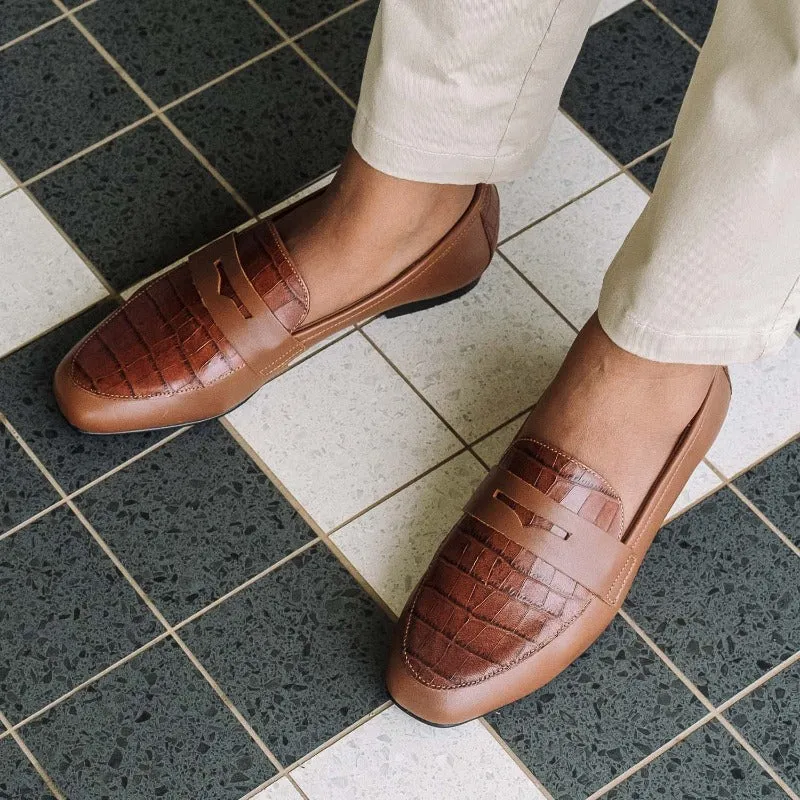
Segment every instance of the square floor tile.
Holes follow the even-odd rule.
[[[408,596],[427,568],[438,546],[461,515],[463,506],[487,472],[470,453],[463,453],[346,525],[334,534],[332,539],[350,561],[395,613],[399,616]]]
[[[663,142],[670,137],[697,58],[697,51],[665,22],[642,3],[632,3],[591,28],[561,98],[561,107],[621,163],[625,164]]]
[[[13,739],[10,736],[0,741],[0,800],[53,800],[53,796],[47,788],[43,781],[29,761]]]
[[[796,792],[800,792],[800,663],[783,671],[734,705],[726,715],[752,745]]]
[[[380,318],[366,326],[366,332],[454,428],[468,441],[472,441],[531,405],[556,373],[574,337],[574,331],[497,255],[476,288],[460,299],[421,312],[393,318]]]
[[[66,796],[83,800],[175,798],[207,798],[215,800],[236,800],[275,774],[274,767],[176,644],[169,640],[161,642],[65,701],[24,728],[25,741]]]
[[[0,591],[3,597],[0,613],[0,708],[14,721],[19,721],[158,635],[164,630],[70,510],[62,507],[0,541]]]
[[[731,405],[721,432],[708,454],[708,459],[724,474],[731,477],[753,464],[800,432],[800,338],[791,335],[788,342],[777,355],[754,363],[730,366],[733,389]]]
[[[705,708],[620,617],[616,617],[609,628],[585,654],[547,685],[525,698],[486,717],[556,800],[574,800],[588,795],[656,749],[703,715]]]
[[[243,222],[248,216],[205,169],[159,121],[153,119],[32,185],[30,190],[83,252],[118,290],[173,262]]]
[[[697,43],[702,45],[705,41],[712,22],[717,4],[717,0],[655,0],[658,8]]]
[[[672,518],[703,497],[722,485],[722,481],[714,472],[701,462],[691,476],[668,514],[667,519]]]
[[[796,544],[800,545],[800,438],[796,440],[745,473],[735,481],[735,485],[785,534]]]
[[[663,527],[650,549],[625,605],[627,611],[707,697],[718,705],[800,648],[800,559],[731,492],[724,488]]]
[[[0,53],[0,118],[4,119],[0,131],[0,155],[22,180],[27,179],[90,145],[148,113],[148,109],[69,21],[62,21]]]
[[[761,800],[765,798],[784,799],[785,795],[744,749],[716,722],[712,721],[663,754],[604,796],[610,800],[702,800],[713,798],[729,798],[733,800]]]
[[[345,101],[290,48],[284,48],[170,110],[168,115],[259,213],[336,166],[340,161],[350,141],[353,113]]]
[[[3,479],[2,496],[0,496],[0,534],[31,517],[36,513],[59,500],[59,495],[5,427],[0,424],[0,475]]]
[[[502,251],[529,279],[576,327],[580,328],[596,310],[604,274],[647,202],[647,195],[627,175],[620,175],[525,231],[501,247]]]
[[[459,442],[363,337],[357,334],[348,336],[271,381],[243,406],[228,415],[229,420],[278,478],[323,529],[329,530],[429,469],[461,448]]]
[[[506,238],[609,177],[618,171],[618,166],[602,152],[599,147],[562,114],[557,113],[545,147],[532,168],[527,174],[510,182],[499,184],[498,188],[501,200],[500,223],[500,240]]]
[[[308,525],[218,422],[210,422],[190,430],[81,495],[76,503],[164,614],[175,623],[234,588],[313,538]]]
[[[648,156],[631,168],[630,172],[652,192],[654,188],[670,146],[666,146]]]
[[[295,35],[351,4],[352,0],[304,0],[300,3],[295,0],[258,0],[259,4],[284,31],[290,35]]]
[[[153,100],[161,106],[215,78],[282,41],[278,35],[245,0],[192,0],[176,3],[169,0],[104,0],[79,13],[78,17]]]
[[[363,71],[378,5],[377,0],[370,1],[326,24],[300,39],[298,43],[325,72],[354,102],[358,101]]]
[[[58,409],[52,390],[53,373],[62,357],[76,342],[116,307],[109,301],[103,302],[46,335],[0,360],[0,408],[13,426],[67,492],[74,491],[166,436],[165,432],[157,432],[111,436],[91,436],[78,431],[68,424]]]
[[[320,544],[295,558],[181,630],[181,636],[283,764],[292,763],[386,701],[383,675],[391,627],[388,619],[324,545]]]
[[[0,45],[10,41],[26,33],[53,18],[60,13],[57,7],[49,0],[5,0],[0,15]]]
[[[435,797],[480,800],[499,798],[506,800],[544,800],[543,795],[483,725],[477,721],[447,729],[433,727],[416,720],[393,705],[293,771],[292,776],[310,800],[421,800]]]
[[[0,357],[108,294],[97,278],[24,192],[17,191],[0,198],[0,283],[4,287],[0,300]]]

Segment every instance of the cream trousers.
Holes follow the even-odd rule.
[[[721,0],[682,107],[667,158],[650,201],[606,273],[599,302],[599,318],[607,334],[624,349],[653,360],[693,363],[747,362],[778,350],[792,333],[800,312],[800,2],[796,0]],[[563,88],[596,7],[598,0],[382,0],[371,42],[353,134],[354,147],[369,164],[389,174],[418,181],[466,184],[514,179],[527,171],[544,145]]]

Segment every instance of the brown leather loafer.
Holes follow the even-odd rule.
[[[176,426],[222,415],[236,407],[282,370],[305,349],[345,327],[392,309],[412,309],[459,295],[476,283],[489,263],[496,245],[499,222],[499,200],[495,187],[481,184],[463,217],[434,248],[381,289],[333,315],[303,326],[309,307],[309,292],[270,219],[215,241],[160,278],[149,283],[84,338],[65,357],[54,374],[54,392],[64,416],[76,427],[90,433],[115,433]]]
[[[730,385],[726,370],[718,369],[704,403],[684,433],[631,523],[626,527],[619,495],[604,479],[587,466],[541,442],[519,436],[476,491],[407,604],[395,631],[386,683],[395,702],[415,716],[438,725],[458,724],[492,711],[541,687],[572,663],[606,628],[622,603],[654,537],[687,480],[713,442],[726,415],[730,397]]]

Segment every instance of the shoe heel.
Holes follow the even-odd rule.
[[[384,316],[388,318],[394,318],[424,310],[455,300],[465,295],[475,288],[480,281],[480,277],[463,287],[447,294],[402,305],[384,312]]]

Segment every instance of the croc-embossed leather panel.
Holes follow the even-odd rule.
[[[187,264],[182,264],[143,288],[93,333],[76,353],[72,365],[73,380],[87,390],[108,396],[125,397],[143,397],[189,391],[207,386],[245,365],[242,359],[220,330],[203,304],[193,284]],[[236,235],[238,253],[246,275],[260,296],[286,329],[292,331],[299,325],[308,308],[306,290],[290,263],[276,247],[266,224],[262,223]],[[222,273],[220,291],[234,299],[243,315],[247,313]]]
[[[579,617],[593,597],[590,591],[531,552],[467,514],[454,527],[423,580],[412,605],[404,635],[403,654],[410,669],[424,684],[443,689],[473,684],[491,677],[539,650]],[[622,509],[618,496],[600,476],[573,460],[537,442],[521,439],[512,445],[500,464],[551,498],[618,539],[623,530]],[[559,537],[566,533],[508,499],[524,525],[544,528]]]

